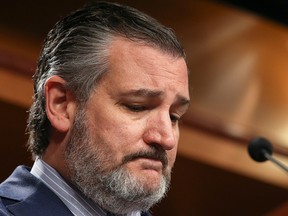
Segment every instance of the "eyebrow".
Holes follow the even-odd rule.
[[[131,91],[121,93],[121,96],[138,96],[152,98],[160,97],[165,94],[163,93],[165,92],[160,91],[156,91],[147,89],[138,89],[134,90],[129,90]]]
[[[143,89],[129,90],[131,91],[121,93],[121,96],[125,97],[126,96],[146,97],[149,98],[155,98],[163,96],[165,93],[162,91],[153,90],[147,89],[141,88]],[[189,107],[190,103],[190,100],[185,97],[178,95],[177,101],[175,102],[181,106],[185,106]]]

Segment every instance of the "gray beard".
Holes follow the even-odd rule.
[[[99,147],[91,137],[85,124],[85,114],[82,108],[79,113],[77,113],[71,133],[71,136],[66,149],[65,156],[69,171],[71,182],[87,197],[106,210],[116,214],[126,214],[135,211],[146,211],[163,198],[168,190],[170,182],[170,170],[168,170],[163,174],[158,188],[153,190],[142,183],[124,167],[125,161],[121,164],[109,169],[106,167],[111,167],[111,158],[113,158],[109,150]],[[152,155],[157,154],[167,160],[166,153],[159,153],[157,149],[150,147],[154,150],[148,154]],[[138,155],[144,154],[146,153],[138,153]]]

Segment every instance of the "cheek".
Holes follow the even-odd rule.
[[[135,152],[139,143],[141,143],[141,133],[142,131],[140,125],[127,120],[121,117],[120,115],[114,114],[114,118],[112,115],[108,116],[100,116],[90,119],[90,131],[93,137],[93,142],[98,145],[102,145],[106,150],[113,153],[113,157],[118,162],[122,160],[123,156]],[[92,122],[91,120],[96,119]],[[99,139],[101,141],[99,144]]]
[[[169,167],[173,167],[174,164],[176,159],[177,151],[177,147],[175,147],[175,148],[169,151],[168,150],[167,156],[168,154],[168,159]]]
[[[168,151],[167,155],[168,154],[169,163],[170,167],[173,167],[174,164],[176,159],[178,146],[179,142],[179,134],[180,136],[179,132],[178,127],[174,132],[175,142],[177,143],[174,148],[169,151]]]

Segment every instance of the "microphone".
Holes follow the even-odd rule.
[[[271,143],[266,139],[262,137],[257,137],[253,139],[252,139],[249,144],[248,147],[248,152],[251,158],[256,161],[259,162],[263,162],[269,160],[288,173],[288,168],[279,161],[273,157],[272,158],[273,147]]]

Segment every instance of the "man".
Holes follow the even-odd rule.
[[[184,51],[172,32],[150,17],[132,8],[110,3],[100,2],[89,4],[58,22],[48,35],[41,53],[34,79],[35,96],[28,121],[29,147],[35,157],[35,162],[32,169],[20,165],[0,187],[0,215],[54,215],[151,215],[147,210],[164,196],[169,186],[171,170],[175,160],[179,135],[178,121],[189,107],[188,75]]]

